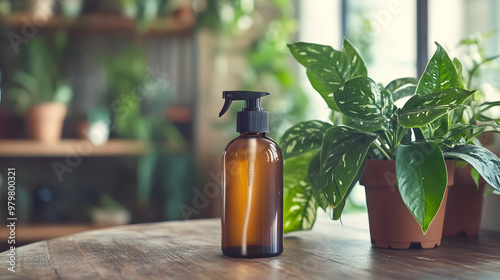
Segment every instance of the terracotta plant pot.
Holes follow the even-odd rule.
[[[63,123],[67,113],[67,106],[61,103],[53,102],[46,103],[42,103],[31,107],[25,112],[25,118],[28,136],[31,139],[46,143],[55,143],[60,141],[62,132]]]
[[[480,228],[484,195],[486,188],[486,183],[481,177],[479,181],[479,189],[476,185],[470,174],[472,166],[468,165],[465,168],[457,169],[455,171],[454,185],[449,191],[443,231],[443,235],[448,236],[453,236],[464,233],[468,236],[473,236],[477,234]]]
[[[403,249],[407,249],[413,244],[420,244],[422,248],[432,248],[440,245],[441,241],[444,217],[448,192],[446,189],[442,204],[424,236],[423,232],[419,224],[412,215],[403,202],[398,191],[395,170],[395,162],[387,160],[369,160],[360,182],[360,184],[365,186],[366,198],[369,217],[370,231],[372,243],[377,247],[384,248]],[[448,173],[448,186],[453,185],[453,177],[455,161],[446,161]]]

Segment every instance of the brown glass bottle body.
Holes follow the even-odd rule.
[[[222,250],[225,255],[236,257],[267,257],[279,255],[283,250],[283,161],[281,149],[271,138],[266,137],[264,133],[240,133],[242,134],[228,144],[223,155],[223,184],[221,216],[222,226]]]

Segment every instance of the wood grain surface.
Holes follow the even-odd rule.
[[[58,156],[78,155],[79,156],[110,156],[141,155],[145,154],[148,150],[147,144],[139,141],[118,139],[111,139],[102,145],[94,146],[88,140],[74,139],[64,139],[57,143],[50,143],[48,144],[32,140],[0,140],[0,157],[35,157]]]
[[[346,215],[343,219],[344,227],[338,222],[331,221],[325,216],[320,216],[313,230],[288,234],[285,237],[285,250],[281,256],[261,259],[236,259],[223,256],[220,250],[220,223],[218,219],[131,225],[91,231],[51,240],[38,242],[17,248],[17,264],[15,274],[7,270],[7,252],[0,253],[0,279],[350,279],[441,279],[500,279],[500,233],[490,232],[480,232],[479,236],[471,238],[462,237],[444,238],[441,247],[430,249],[391,250],[371,247],[369,237],[367,215]]]

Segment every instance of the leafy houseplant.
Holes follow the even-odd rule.
[[[498,89],[484,78],[485,70],[495,70],[494,60],[499,59],[500,55],[486,56],[484,41],[499,31],[478,35],[474,35],[461,41],[459,46],[465,50],[465,54],[463,80],[469,87],[474,86],[479,90],[473,97],[466,101],[471,107],[467,109],[461,108],[456,110],[454,114],[456,126],[461,128],[455,137],[461,137],[463,142],[473,145],[481,145],[477,138],[488,130],[494,129],[500,122],[499,116],[494,116],[493,111],[500,106],[500,101],[486,101],[486,95],[490,96],[490,100],[496,100],[492,96],[498,95]],[[477,235],[481,222],[483,200],[487,185],[485,181],[479,178],[478,172],[469,165],[464,166],[463,162],[457,162],[457,168],[455,172],[455,186],[450,189],[443,231],[443,235],[453,236],[464,232],[467,236]]]
[[[63,67],[66,53],[66,35],[62,33],[56,33],[53,39],[37,37],[31,40],[20,56],[23,60],[21,61],[22,69],[17,71],[13,74],[13,80],[18,86],[10,89],[9,90],[9,97],[14,101],[16,109],[21,112],[25,112],[25,116],[28,130],[28,135],[32,138],[46,142],[52,142],[56,141],[60,138],[62,129],[62,124],[67,113],[67,105],[72,98],[73,94],[72,90],[65,76]]]
[[[314,224],[317,207],[333,209],[333,219],[339,219],[349,192],[363,174],[368,159],[395,160],[395,172],[394,177],[401,200],[417,222],[423,235],[427,232],[445,196],[447,184],[447,171],[444,158],[458,158],[469,162],[489,184],[500,190],[500,160],[486,149],[466,144],[457,135],[461,129],[454,126],[454,110],[469,107],[464,102],[475,92],[464,89],[460,74],[457,69],[458,59],[452,61],[444,49],[438,44],[436,52],[430,60],[420,80],[409,78],[396,79],[384,87],[367,76],[367,70],[362,58],[351,44],[345,39],[341,52],[328,46],[300,42],[288,46],[297,61],[307,68],[307,75],[312,85],[321,95],[331,109],[342,117],[343,126],[319,121],[306,121],[293,126],[282,136],[281,145],[285,159],[285,195],[284,228],[285,232],[308,229]],[[394,102],[404,97],[410,97],[400,109]],[[389,184],[392,178],[386,178]]]
[[[176,126],[165,119],[165,111],[173,95],[166,76],[155,77],[147,71],[148,67],[145,53],[139,47],[135,46],[126,49],[116,56],[106,59],[103,64],[106,72],[107,84],[109,92],[108,106],[111,110],[112,125],[111,130],[117,137],[140,140],[152,149],[140,158],[137,169],[138,179],[138,201],[141,207],[146,207],[149,202],[149,198],[153,190],[154,179],[159,171],[163,174],[170,172],[166,170],[160,170],[159,166],[165,162],[167,157],[178,158],[180,163],[182,156],[186,157],[187,144],[181,133]],[[172,149],[166,153],[165,148],[166,141]],[[186,169],[191,167],[185,164]],[[178,173],[186,172],[184,169]],[[177,168],[184,165],[180,164]]]

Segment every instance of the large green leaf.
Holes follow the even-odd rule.
[[[342,47],[342,53],[347,57],[347,61],[349,62],[347,66],[348,68],[346,72],[349,73],[349,77],[346,80],[356,76],[367,76],[367,69],[365,64],[361,56],[354,46],[346,39],[344,39]]]
[[[386,131],[390,129],[390,119],[383,117],[379,117],[381,118],[374,118],[371,120],[353,118],[349,119],[346,125],[366,132],[373,132],[381,130],[385,130]]]
[[[309,164],[308,171],[308,179],[312,186],[316,200],[317,206],[321,207],[322,209],[326,211],[328,204],[320,180],[320,164],[321,166],[320,157],[320,152],[318,152],[311,160]]]
[[[367,157],[365,157],[365,159],[355,178],[348,189],[342,201],[338,206],[333,209],[332,218],[333,220],[337,220],[340,219],[342,213],[349,195],[354,187],[361,177],[365,169],[367,161]]]
[[[302,122],[290,128],[286,131],[281,139],[281,146],[283,153],[285,159],[292,157],[297,156],[308,151],[319,148],[321,146],[322,140],[324,134],[328,128],[332,127],[332,125],[328,123],[315,120]]]
[[[320,76],[317,74],[307,69],[306,74],[311,84],[316,91],[320,94],[327,104],[329,108],[335,111],[339,111],[334,101],[333,97],[333,93],[339,86],[337,81],[328,81],[328,79]]]
[[[418,84],[416,92],[419,95],[433,94],[451,88],[464,88],[461,79],[461,64],[456,58],[452,61],[444,49],[436,42],[437,49],[434,55],[428,63],[424,72]],[[432,136],[442,136],[446,134],[448,128],[449,116],[445,113],[443,116],[435,120],[428,125],[431,132]],[[459,65],[460,70],[456,69]]]
[[[442,154],[437,144],[433,142],[414,142],[409,145],[400,145],[396,150],[396,175],[400,194],[403,201],[411,213],[420,225],[425,235],[430,224],[438,211],[444,196],[447,185],[447,172],[445,162]]]
[[[463,88],[461,78],[453,62],[450,58],[445,50],[436,42],[437,49],[433,56],[428,63],[418,83],[416,93],[419,95],[425,95],[440,92],[449,88]]]
[[[400,124],[404,127],[420,127],[428,124],[450,111],[461,106],[462,103],[475,92],[462,89],[454,88],[449,88],[440,92],[424,95],[416,95],[409,99],[401,110],[398,111],[399,117],[398,119]]]
[[[309,43],[299,42],[288,46],[292,54],[297,61],[307,68],[307,75],[312,85],[321,95],[331,109],[338,110],[333,99],[333,94],[344,82],[353,77],[361,75],[367,76],[366,67],[360,55],[349,42],[345,39],[342,51],[338,51],[329,46]]]
[[[373,80],[368,77],[360,76],[349,80],[338,90],[334,94],[335,101],[340,111],[345,115],[353,119],[350,124],[365,131],[387,130],[389,128],[390,120],[394,104],[393,103],[391,93],[384,89],[379,88],[377,84]]]
[[[377,138],[377,134],[364,132],[345,126],[337,126],[329,129],[323,138],[323,144],[321,150],[321,157],[320,178],[321,184],[324,188],[325,194],[330,205],[336,207],[341,203],[350,187],[351,187],[363,164],[368,150],[373,141]]]
[[[452,148],[445,148],[443,151],[444,156],[449,157],[461,159],[469,163],[483,178],[488,184],[497,190],[500,190],[500,159],[494,154],[488,150],[482,147],[471,145],[463,145],[459,146],[456,146]]]
[[[335,101],[342,113],[352,118],[357,118],[370,120],[379,117],[390,117],[392,113],[393,105],[391,93],[386,90],[379,88],[377,84],[369,77],[360,76],[348,80],[339,90],[334,93]]]
[[[311,229],[315,222],[318,205],[316,199],[317,193],[323,191],[319,188],[314,189],[308,179],[308,167],[311,160],[318,152],[317,150],[313,150],[293,158],[288,159],[284,161],[284,207],[283,211],[284,217],[284,231],[285,233],[293,231]]]
[[[453,58],[453,64],[454,64],[458,74],[459,74],[460,78],[462,76],[463,68],[463,66],[461,62],[458,58]]]

